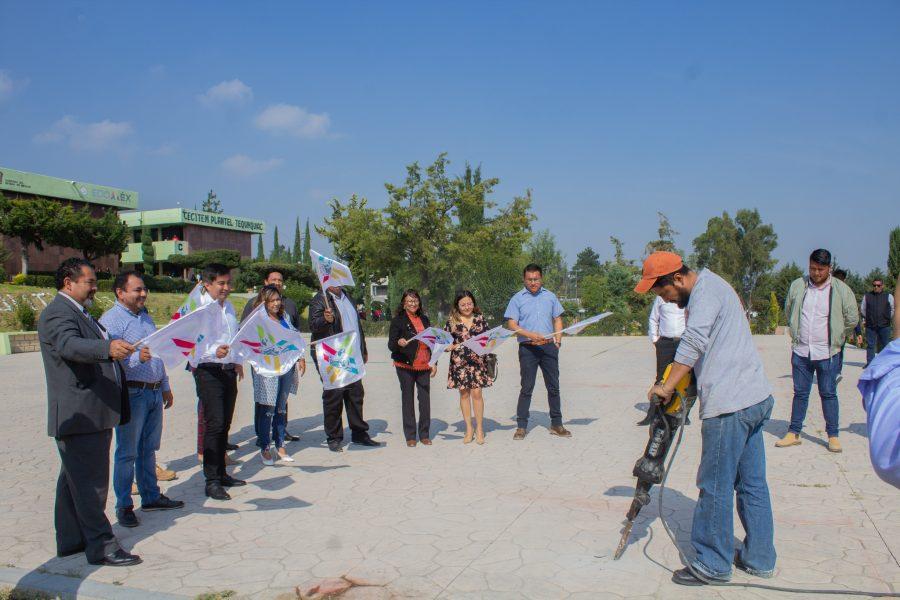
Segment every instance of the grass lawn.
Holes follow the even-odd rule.
[[[39,315],[43,307],[52,300],[56,293],[53,289],[28,286],[18,286],[6,284],[0,284],[0,331],[16,331],[21,328],[14,321],[12,310],[19,297],[23,295]],[[161,326],[168,323],[172,314],[179,308],[187,295],[183,293],[174,294],[150,292],[147,299],[147,309],[157,325]],[[94,300],[105,310],[112,306],[114,302],[114,295],[110,292],[98,292]],[[248,299],[232,295],[231,300],[239,316]]]

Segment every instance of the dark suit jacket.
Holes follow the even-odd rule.
[[[300,316],[298,308],[295,302],[286,296],[282,296],[282,303],[284,307],[284,313],[293,327],[298,331],[300,330]],[[244,307],[240,320],[242,322],[247,318],[252,311],[254,299],[251,298]]]
[[[130,411],[124,369],[109,358],[109,341],[103,339],[97,322],[89,319],[68,299],[58,294],[42,312],[38,324],[38,332],[46,379],[48,403],[48,434],[57,438],[68,435],[100,432],[128,422]]]
[[[340,313],[336,306],[331,305],[335,318],[332,323],[328,323],[324,317],[324,312],[327,307],[325,297],[321,290],[312,298],[309,308],[309,323],[311,334],[311,341],[315,341],[321,339],[340,333],[344,331]],[[360,348],[365,359],[368,356],[365,337],[359,317],[358,313],[356,313],[357,324],[359,335]],[[355,308],[356,304],[348,295],[347,297]],[[314,360],[317,353],[312,352]]]
[[[417,334],[416,330],[405,311],[391,319],[388,342],[388,348],[392,351],[391,359],[411,366],[415,358],[418,347],[421,342],[417,340],[409,343],[404,347],[400,347],[398,343],[401,338],[409,340]],[[425,329],[431,326],[428,317],[423,314],[420,318]]]

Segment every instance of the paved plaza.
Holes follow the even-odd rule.
[[[512,441],[519,372],[514,343],[500,349],[500,379],[486,394],[487,443],[463,445],[457,392],[446,389],[446,358],[442,362],[432,390],[432,447],[407,448],[402,434],[399,389],[384,339],[370,339],[365,412],[375,438],[387,447],[373,449],[350,446],[338,455],[325,448],[321,410],[321,385],[312,370],[301,381],[301,397],[290,399],[290,429],[302,439],[287,445],[296,462],[263,467],[254,446],[251,382],[242,381],[231,439],[240,444],[233,473],[250,484],[231,490],[232,502],[207,501],[196,456],[196,402],[193,381],[182,368],[170,373],[177,404],[167,412],[160,461],[179,472],[178,480],[160,485],[169,497],[187,502],[184,510],[137,514],[142,524],[134,529],[113,528],[125,548],[143,556],[144,564],[129,568],[90,567],[82,555],[58,560],[54,555],[52,509],[59,462],[53,442],[46,435],[45,383],[39,353],[0,357],[0,554],[5,580],[24,576],[24,582],[60,581],[87,596],[157,597],[234,590],[241,598],[291,598],[325,580],[350,586],[343,598],[816,598],[816,594],[791,595],[751,589],[679,588],[668,580],[680,562],[660,523],[656,499],[640,516],[622,560],[611,560],[633,492],[632,466],[646,444],[646,429],[634,426],[646,405],[645,394],[654,373],[654,355],[646,337],[566,338],[560,357],[563,411],[572,439],[549,436],[546,395],[539,377],[528,438]],[[765,436],[778,556],[776,579],[761,582],[782,586],[900,592],[900,493],[875,477],[868,458],[865,419],[856,385],[865,353],[849,346],[840,394],[843,455],[826,452],[824,425],[817,393],[813,392],[802,446],[778,450],[772,445],[788,429],[791,389],[788,337],[756,337],[777,402]],[[669,480],[663,517],[686,544],[697,493],[694,481],[699,455],[699,421],[695,415]],[[733,581],[751,581],[738,571]],[[114,521],[112,495],[107,510]]]

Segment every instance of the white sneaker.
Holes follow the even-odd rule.
[[[275,455],[277,459],[285,462],[295,462],[295,461],[290,455],[286,454],[282,455],[280,454],[276,451]]]
[[[263,464],[267,466],[271,466],[275,464],[275,461],[272,455],[271,451],[269,451],[269,458],[266,458],[264,450],[260,450],[260,456]]]

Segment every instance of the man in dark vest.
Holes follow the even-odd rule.
[[[872,360],[891,340],[891,321],[894,311],[894,299],[892,295],[884,291],[884,284],[882,279],[873,279],[873,290],[866,293],[861,303],[860,310],[864,321],[867,349],[867,366]]]

